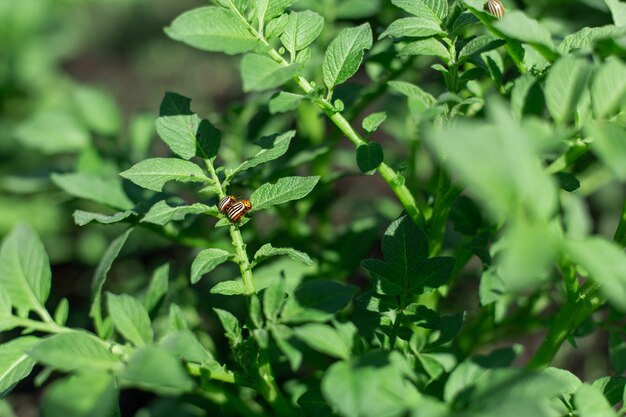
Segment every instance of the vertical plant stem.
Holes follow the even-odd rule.
[[[588,282],[581,290],[578,296],[569,298],[558,313],[554,322],[550,327],[547,335],[539,348],[527,366],[531,369],[540,369],[549,366],[558,352],[563,343],[571,333],[574,330],[586,319],[590,316],[601,303],[595,303],[591,300],[596,294],[599,288],[598,284]]]
[[[554,323],[550,328],[543,342],[527,366],[530,368],[542,368],[548,366],[552,361],[558,352],[561,345],[567,338],[569,334],[587,318],[599,307],[604,303],[604,299],[596,296],[600,286],[599,284],[589,281],[580,290],[577,296],[569,294],[568,299],[557,315]],[[626,201],[615,235],[614,240],[623,247],[626,243]]]
[[[235,248],[237,258],[244,286],[244,290],[247,297],[254,296],[256,292],[254,287],[253,276],[246,250],[246,246],[244,242],[238,225],[233,223],[229,227],[230,234],[233,245]]]
[[[282,395],[275,380],[269,359],[267,348],[259,346],[259,359],[257,365],[258,374],[260,381],[258,390],[265,399],[275,410],[281,416],[293,416],[294,413],[292,408]],[[251,307],[251,298],[257,297],[253,277],[252,268],[247,254],[246,247],[239,226],[232,222],[229,226],[229,230],[243,282],[249,314]],[[225,197],[226,193],[211,160],[205,158],[205,163],[220,199]]]
[[[239,266],[244,286],[244,291],[247,298],[255,294],[253,278],[249,260],[246,250],[246,246],[244,242],[238,225],[232,222],[229,226],[229,230],[232,243],[235,249],[236,258]],[[211,160],[206,159],[205,162],[211,178],[218,193],[220,199],[224,198],[226,194]]]

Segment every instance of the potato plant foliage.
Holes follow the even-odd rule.
[[[71,86],[77,105],[71,111],[33,112],[14,124],[17,145],[30,151],[59,157],[45,174],[72,212],[81,246],[106,239],[79,298],[63,298],[57,248],[37,217],[6,230],[0,250],[0,399],[33,383],[40,389],[42,416],[103,417],[130,415],[119,401],[145,390],[138,416],[491,417],[626,416],[626,251],[626,3],[619,1],[503,1],[505,12],[500,20],[479,0],[216,0],[178,15],[163,31],[181,50],[190,47],[211,59],[225,53],[238,61],[243,98],[224,111],[210,111],[190,93],[164,92],[157,119],[129,114],[126,124],[110,96],[85,86]],[[249,200],[253,207],[235,223],[216,207],[226,195]],[[581,356],[596,354],[595,370],[578,366]],[[572,7],[574,19],[558,9]]]

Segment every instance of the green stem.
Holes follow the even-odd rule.
[[[600,285],[589,280],[581,289],[577,297],[568,293],[568,299],[557,315],[555,321],[549,330],[543,342],[527,366],[530,368],[542,368],[548,366],[552,361],[558,352],[561,345],[567,338],[570,333],[574,330],[598,308],[604,304],[605,299],[597,296]],[[626,232],[626,202],[616,231],[614,240],[622,246],[626,243],[626,239],[624,235]]]
[[[282,395],[274,378],[268,353],[266,348],[259,347],[259,356],[258,371],[261,382],[259,385],[258,390],[261,394],[280,416],[294,416],[294,411],[290,405]],[[239,266],[242,278],[249,311],[252,297],[256,297],[256,293],[251,266],[246,250],[246,246],[243,240],[239,226],[234,223],[230,223],[229,230],[232,243],[235,249],[237,262]],[[220,199],[226,196],[224,188],[210,159],[204,159],[210,176],[213,180]]]
[[[377,169],[378,172],[383,178],[398,198],[406,211],[415,222],[423,226],[425,223],[423,214],[414,197],[405,184],[404,178],[383,161]],[[357,146],[368,143],[362,137],[351,125],[342,114],[341,112],[336,111],[327,98],[316,98],[315,102],[318,106],[329,118],[346,136],[355,146]],[[269,56],[279,64],[285,66],[291,66],[276,49],[272,47],[262,34],[253,27],[245,18],[235,6],[231,0],[228,0],[229,7],[234,14],[238,17],[247,28],[263,45]],[[309,81],[304,77],[299,75],[293,79],[306,95],[314,95],[315,89]]]
[[[238,225],[233,223],[229,227],[230,234],[233,245],[235,248],[237,258],[244,286],[244,291],[247,297],[251,297],[256,293],[254,285],[252,272],[246,250],[246,246],[244,242]]]
[[[572,145],[568,151],[563,154],[549,165],[547,169],[548,174],[554,174],[564,170],[565,169],[589,151],[589,147],[583,142],[579,140]]]
[[[65,327],[57,325],[54,321],[48,322],[49,321],[43,322],[29,319],[25,318],[15,317],[11,317],[10,322],[15,324],[17,327],[21,327],[27,329],[49,333],[53,333],[53,334],[69,332],[73,331],[72,329]]]
[[[256,293],[254,286],[253,278],[249,260],[246,250],[246,246],[244,242],[238,225],[232,222],[229,226],[229,230],[232,243],[235,249],[236,258],[239,266],[244,286],[245,294],[248,298]],[[226,195],[225,191],[211,160],[206,159],[205,162],[210,175],[213,180],[220,199],[224,198]]]
[[[558,313],[545,338],[541,345],[527,366],[532,369],[540,369],[549,366],[558,352],[563,343],[572,332],[602,304],[601,302],[593,302],[592,298],[596,295],[600,285],[593,283],[587,283],[576,298],[569,298]]]

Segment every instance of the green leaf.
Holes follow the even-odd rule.
[[[392,89],[410,98],[417,98],[426,106],[430,106],[436,103],[436,99],[432,95],[426,92],[418,86],[407,82],[401,81],[391,81],[387,83]]]
[[[129,152],[131,160],[137,160],[144,159],[148,154],[155,130],[154,115],[144,113],[140,113],[132,117],[129,122],[128,131],[128,139]]]
[[[203,275],[211,271],[216,267],[231,258],[232,254],[223,250],[215,248],[210,248],[202,251],[197,255],[192,264],[191,271],[191,281],[193,285],[201,279]]]
[[[205,175],[200,167],[194,163],[180,159],[170,158],[151,158],[140,162],[120,174],[123,177],[144,188],[155,191],[161,192],[165,184],[170,181],[176,181],[185,183],[190,182],[212,182]]]
[[[576,392],[574,396],[574,400],[579,417],[617,417],[618,415],[612,407],[599,389],[591,385],[583,384]]]
[[[392,4],[415,16],[438,20],[439,24],[447,17],[448,11],[448,2],[445,0],[392,0]]]
[[[444,398],[447,402],[451,402],[456,398],[463,395],[464,392],[471,392],[472,387],[480,383],[484,380],[488,380],[494,369],[509,367],[521,352],[521,346],[513,346],[497,349],[486,355],[479,355],[467,359],[457,366],[451,374],[446,384],[444,392]]]
[[[171,303],[168,316],[169,330],[174,332],[179,331],[189,330],[189,326],[185,318],[185,316],[181,308],[177,304]]]
[[[380,39],[389,36],[397,38],[404,37],[426,37],[443,34],[445,33],[438,24],[437,21],[421,17],[409,17],[396,20],[391,23],[385,32],[380,35]]]
[[[196,114],[191,111],[191,99],[175,93],[168,92],[163,99],[160,110],[160,116],[157,120],[156,125],[157,132],[163,141],[169,146],[172,151],[182,158],[187,160],[199,154],[203,159],[210,159],[216,156],[220,143],[221,133],[209,121],[200,119]]]
[[[546,104],[549,111],[556,122],[562,124],[567,122],[572,119],[582,96],[587,87],[590,77],[592,69],[590,65],[585,59],[572,56],[566,56],[555,63],[549,72],[546,81],[545,90]]]
[[[457,367],[453,372],[446,385],[446,400],[453,403],[454,409],[467,408],[466,414],[472,416],[484,416],[493,417],[503,415],[516,415],[549,417],[556,416],[550,404],[559,396],[565,396],[564,389],[570,389],[569,384],[563,386],[563,378],[551,372],[532,372],[522,369],[502,368],[507,365],[488,364],[481,361],[476,363],[469,362],[472,366],[468,367],[464,366],[467,362]]]
[[[506,13],[502,20],[494,22],[494,27],[504,34],[509,37],[531,45],[547,59],[552,60],[558,56],[554,50],[554,45],[550,32],[537,21],[529,17],[521,11],[515,10]]]
[[[387,112],[376,112],[378,113],[373,113],[364,118],[362,125],[363,129],[368,132],[371,133],[375,132],[385,121],[387,118]]]
[[[362,144],[357,147],[356,158],[357,164],[362,173],[368,174],[372,174],[377,167],[383,162],[384,158],[382,147],[377,142],[371,141],[366,144]]]
[[[219,7],[203,7],[185,12],[174,20],[170,26],[165,29],[165,33],[171,38],[185,43],[196,48],[209,51],[220,52],[233,55],[250,51],[258,46],[259,42],[246,27],[244,23],[230,11]]]
[[[468,185],[468,191],[478,198],[495,216],[505,219],[523,207],[536,218],[546,221],[552,217],[557,205],[557,191],[553,179],[544,171],[543,162],[532,145],[535,135],[518,124],[499,101],[494,99],[488,108],[490,123],[480,122],[458,121],[455,126],[433,130],[424,136],[425,141],[432,147],[445,165],[464,183]],[[510,170],[515,165],[518,169]],[[482,161],[478,165],[475,161]]]
[[[294,328],[295,335],[313,349],[339,359],[350,359],[350,348],[345,343],[340,334],[331,326],[325,324],[313,323]]]
[[[575,50],[580,50],[586,52],[592,52],[593,49],[598,41],[617,39],[626,35],[626,26],[621,26],[608,25],[600,27],[588,27],[584,28],[579,31],[565,37],[557,49],[563,56]]]
[[[4,287],[0,287],[0,318],[3,318],[7,317],[12,316],[12,303],[10,297],[8,293]]]
[[[597,118],[603,118],[611,115],[616,110],[620,110],[620,105],[626,95],[626,65],[618,59],[610,59],[600,67],[596,73],[590,90],[594,113]]]
[[[293,4],[297,0],[257,0],[255,3],[256,7],[253,13],[256,15],[259,25],[261,28],[265,26],[265,22],[267,22],[271,19],[283,13],[285,9]]]
[[[48,316],[45,307],[45,303],[49,296],[51,284],[51,273],[48,256],[42,243],[38,236],[29,226],[22,224],[17,226],[5,237],[0,248],[0,284],[21,316],[26,317],[29,311],[34,311],[42,317]]]
[[[246,54],[241,61],[241,73],[244,92],[258,92],[273,89],[281,86],[298,75],[300,69],[294,65],[285,66],[277,62],[273,59],[264,55],[252,54]]]
[[[58,334],[45,339],[35,346],[29,353],[36,361],[49,367],[67,372],[92,370],[97,371],[116,369],[120,363],[120,359],[110,351],[108,343],[99,339],[95,336],[81,331],[72,331],[70,332]]]
[[[264,329],[264,322],[263,315],[259,298],[256,294],[252,294],[249,298],[249,318],[253,329]],[[268,336],[266,330],[262,330],[257,332],[254,336],[257,341],[262,347],[267,345],[267,338]]]
[[[281,91],[276,95],[271,98],[269,102],[269,110],[271,114],[282,113],[292,111],[297,109],[300,103],[306,97],[301,95]]]
[[[565,242],[565,249],[573,261],[581,266],[588,271],[592,280],[600,284],[600,291],[609,301],[614,307],[622,311],[626,311],[626,255],[620,247],[614,243],[599,237],[592,237],[580,240],[569,240]]]
[[[601,390],[606,398],[613,407],[618,403],[623,400],[624,389],[626,385],[626,378],[621,376],[617,377],[615,376],[611,377],[607,376],[596,379],[592,384],[595,387]]]
[[[338,411],[340,415],[348,417],[364,417],[397,416],[405,415],[408,410],[416,406],[421,396],[415,388],[408,380],[412,375],[411,367],[399,353],[394,351],[390,352],[374,351],[348,361],[337,362],[328,369],[323,378],[321,386],[323,395],[330,405]]]
[[[275,184],[266,183],[254,191],[250,198],[252,205],[252,210],[257,211],[266,209],[272,206],[303,198],[311,192],[319,180],[320,176],[313,176],[309,177],[286,177],[280,178]]]
[[[189,214],[209,214],[217,217],[220,213],[215,206],[208,206],[199,202],[189,206],[177,206],[173,207],[168,205],[164,200],[162,200],[153,205],[140,222],[144,222],[156,224],[163,226],[172,221],[179,221],[184,219]]]
[[[560,392],[563,394],[572,394],[582,385],[582,381],[578,377],[572,373],[566,370],[552,367],[549,367],[542,370],[541,373],[555,378],[559,380],[560,384]]]
[[[92,130],[97,133],[102,135],[113,136],[119,133],[122,123],[120,111],[113,97],[106,92],[86,86],[78,86],[73,88],[72,92],[76,105],[76,109],[81,116],[85,124]]]
[[[341,30],[337,36],[330,43],[325,53],[322,66],[324,82],[328,89],[332,91],[334,87],[344,82],[354,75],[360,66],[364,56],[364,51],[371,48],[372,44],[372,32],[369,24],[366,23],[359,26]]]
[[[109,215],[98,213],[88,212],[80,210],[75,210],[73,214],[73,218],[76,225],[83,226],[95,221],[96,222],[102,224],[111,224],[118,223],[136,214],[131,210],[116,213]]]
[[[528,110],[529,104],[533,104],[539,100],[533,100],[531,99],[540,95],[536,93],[539,91],[537,80],[533,75],[526,73],[515,80],[511,93],[511,111],[517,120],[522,120],[524,115]],[[541,95],[541,107],[543,110],[543,95]]]
[[[398,54],[401,56],[435,56],[440,58],[447,64],[450,62],[451,58],[449,51],[442,43],[435,38],[427,38],[411,42],[405,45]]]
[[[66,298],[62,298],[58,304],[54,314],[54,321],[60,326],[65,326],[69,315],[69,302]]]
[[[90,372],[67,377],[54,382],[46,391],[42,406],[43,414],[47,417],[114,417],[118,409],[118,394],[113,376],[107,373],[95,372]]]
[[[622,125],[612,122],[596,122],[588,124],[585,128],[585,133],[593,139],[591,146],[592,151],[602,160],[602,162],[614,172],[619,179],[626,179],[626,131]]]
[[[254,265],[257,265],[264,260],[274,256],[279,256],[286,255],[292,259],[296,261],[304,263],[305,265],[312,266],[313,262],[309,256],[305,252],[298,251],[292,248],[277,248],[273,247],[270,243],[264,245],[255,253],[254,258]]]
[[[12,391],[16,384],[28,376],[36,363],[27,353],[30,349],[38,343],[40,339],[30,336],[22,337],[3,343],[0,347],[0,399],[4,398]]]
[[[144,305],[147,311],[152,314],[159,308],[168,291],[170,267],[167,262],[156,269],[153,274],[144,301]]]
[[[451,412],[446,404],[428,396],[424,396],[413,410],[411,416],[412,417],[449,417],[451,414]]]
[[[276,321],[284,303],[286,297],[285,288],[285,280],[281,277],[277,278],[273,284],[266,288],[263,294],[263,309],[266,319],[273,322]]]
[[[273,325],[270,329],[273,338],[278,348],[286,357],[289,363],[291,370],[295,372],[299,369],[302,363],[303,355],[299,349],[292,344],[293,332],[289,327],[281,325]]]
[[[211,288],[210,293],[229,296],[245,294],[245,289],[242,281],[238,280],[229,280],[225,281],[219,282]]]
[[[212,355],[205,349],[194,334],[188,330],[186,331],[180,331],[169,334],[158,343],[162,347],[172,355],[179,359],[189,362],[202,363],[213,359]]]
[[[458,63],[462,63],[473,57],[497,48],[506,43],[504,40],[497,38],[490,34],[478,36],[468,42],[459,52]]]
[[[76,152],[85,149],[91,142],[89,133],[85,127],[72,116],[66,113],[55,111],[38,112],[22,123],[18,125],[14,133],[18,142],[30,148],[38,150],[45,154],[54,154],[72,152]]]
[[[241,327],[237,318],[231,313],[225,310],[214,308],[214,312],[215,311],[225,331],[225,336],[229,339],[231,346],[235,346],[239,344],[242,340],[242,333]]]
[[[620,26],[626,26],[626,4],[618,0],[604,0],[611,12],[615,25]]]
[[[109,314],[115,327],[122,336],[127,340],[133,343],[135,346],[140,347],[153,341],[153,332],[148,312],[141,302],[133,297],[126,294],[116,295],[111,293],[107,293],[107,302]]]
[[[89,200],[121,210],[129,210],[135,205],[126,195],[123,190],[121,182],[116,178],[107,178],[91,175],[78,173],[62,174],[53,173],[51,176],[52,181],[60,188],[72,196]]]
[[[291,323],[312,321],[319,322],[327,321],[335,314],[342,309],[349,303],[356,292],[356,288],[342,284],[338,282],[325,280],[312,280],[304,283],[295,290],[292,296],[287,299],[281,315],[282,321]]]
[[[471,11],[465,11],[459,15],[454,21],[452,28],[452,34],[457,35],[460,31],[468,26],[473,24],[479,22],[479,20]]]
[[[289,14],[283,14],[275,18],[268,22],[265,28],[265,36],[268,40],[277,38],[277,37],[281,36],[285,29],[289,21]]]
[[[560,242],[560,236],[543,221],[530,221],[522,215],[510,218],[510,223],[497,245],[503,251],[497,254],[497,272],[507,290],[514,292],[520,292],[546,282],[549,278],[548,271],[552,262],[558,254]]]
[[[132,355],[126,367],[120,375],[120,382],[123,387],[136,387],[162,395],[179,395],[191,391],[194,387],[194,383],[185,371],[179,361],[166,350],[157,346],[144,346]]]
[[[106,250],[99,263],[92,279],[92,289],[91,287],[92,303],[90,313],[90,317],[100,318],[101,306],[100,302],[102,289],[106,280],[107,275],[113,263],[119,254],[127,239],[133,230],[133,228],[130,228],[112,242]]]
[[[289,15],[289,20],[280,40],[292,57],[295,57],[296,52],[306,48],[320,35],[324,27],[324,18],[317,13],[310,11],[305,11],[301,12],[291,12]]]
[[[264,163],[277,159],[286,153],[293,138],[296,132],[292,130],[282,134],[277,134],[265,137],[258,141],[258,145],[263,149],[254,156],[244,162],[226,177],[229,179],[239,173],[257,166]]]
[[[362,266],[370,271],[377,291],[382,294],[389,295],[395,295],[412,293],[419,294],[425,291],[434,289],[443,284],[450,274],[453,262],[448,258],[436,258],[428,259],[428,241],[424,232],[406,215],[394,221],[386,231],[382,244],[382,248],[385,260],[369,259],[363,261]]]

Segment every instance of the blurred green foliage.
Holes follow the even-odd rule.
[[[28,393],[25,382],[0,407],[0,415],[10,415],[21,394],[41,404],[44,416],[196,415],[489,416],[617,415],[613,408],[623,400],[625,279],[623,246],[626,242],[625,187],[626,5],[616,0],[509,0],[501,22],[484,12],[482,0],[451,1],[431,0],[299,0],[292,6],[299,19],[281,14],[293,1],[250,2],[247,19],[263,28],[275,55],[248,33],[231,42],[193,31],[230,30],[237,19],[221,9],[202,21],[186,10],[207,6],[204,1],[92,0],[22,0],[0,2],[0,235],[5,236],[0,269],[0,327],[9,339],[21,328],[56,334],[41,341],[30,335],[0,345],[0,358],[20,362],[15,381],[27,376],[37,361],[35,384],[46,389]],[[213,207],[225,192],[255,203],[249,217],[236,227]],[[9,285],[27,258],[41,287],[33,300]],[[232,53],[259,52],[239,58],[195,51],[165,35],[201,49]],[[217,0],[217,5],[245,8],[247,0]],[[337,114],[346,119],[342,131],[357,147],[346,147]],[[424,4],[435,11],[427,22],[420,20]],[[513,365],[524,363],[530,368],[559,367],[533,373]],[[545,326],[552,330],[533,356]],[[75,374],[57,380],[53,369]],[[138,388],[156,395],[133,398]],[[52,266],[52,289],[49,293],[48,255]],[[290,82],[296,73],[308,81]],[[15,225],[27,222],[36,232]],[[93,329],[95,334],[67,329]]]

